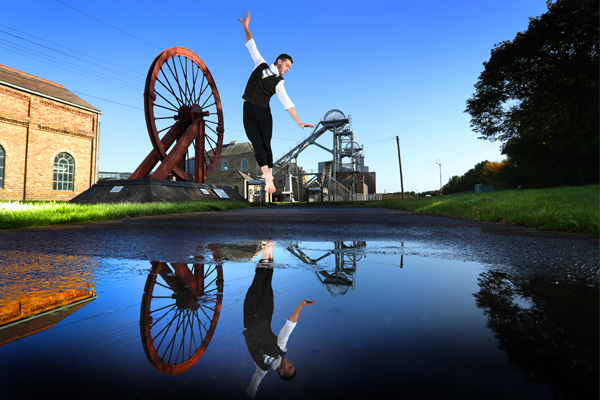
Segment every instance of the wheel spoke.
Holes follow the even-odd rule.
[[[208,108],[216,104],[216,100],[212,103],[207,106],[206,103],[213,97],[213,93],[211,91],[210,95],[209,95],[201,106],[203,109]]]
[[[187,95],[192,93],[189,88],[189,86],[187,74],[187,65],[188,67],[187,57],[186,59],[185,68],[183,65],[181,58],[181,56],[178,57],[179,61],[179,65],[180,64],[183,77],[184,82],[185,80],[184,95],[186,100],[186,104],[191,105],[191,98]]]
[[[184,93],[183,89],[181,85],[179,76],[175,62],[174,57],[170,60],[173,64],[173,69],[171,69],[171,65],[170,67],[168,60],[166,63],[175,79],[181,98],[180,99],[183,105],[189,105],[183,100],[187,100]]]
[[[175,91],[172,86],[170,81],[166,75],[162,67],[160,71],[163,76],[168,86],[168,89],[164,84],[163,82],[158,79],[158,77],[155,79],[160,82],[162,86],[170,92],[179,105],[179,107],[174,107],[177,109],[183,105],[183,104],[175,93]],[[168,64],[166,64],[169,69],[170,71],[170,68]]]
[[[171,111],[175,112],[176,113],[179,111],[176,109],[171,108],[157,104],[154,104],[155,107],[157,107]]]
[[[179,81],[177,71],[175,67],[174,61],[175,60],[171,59],[165,62],[165,64],[169,70],[171,74],[171,75],[174,79],[176,84],[179,91],[180,96],[179,97],[175,95],[178,99],[178,100],[183,100],[182,92],[181,90],[181,86],[179,85]],[[175,69],[175,73],[174,70],[169,63],[169,61],[173,62],[173,66]],[[182,106],[184,104],[183,101],[181,101]]]
[[[202,69],[198,68],[195,63],[192,63],[192,69],[193,69],[195,65],[197,67],[196,72],[194,76],[193,76],[192,95],[192,99],[194,99],[194,104],[196,104],[196,84],[198,76],[201,70]],[[203,80],[204,79],[204,75],[202,75]]]
[[[156,81],[162,85],[177,101],[178,99],[171,86],[170,83],[167,78],[163,72],[163,75],[168,85],[169,86],[166,85],[157,77]],[[156,90],[156,86],[155,88],[155,93],[159,94],[158,93]],[[178,105],[181,106],[181,103]],[[161,97],[165,98],[162,96],[161,96]]]
[[[198,104],[202,95],[203,94],[205,89],[204,87],[205,77],[203,73],[202,77],[202,81],[200,85],[200,89],[198,95],[195,99],[195,104]],[[208,81],[207,84],[208,86]]]

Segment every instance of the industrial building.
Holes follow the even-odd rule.
[[[91,187],[97,180],[99,128],[101,111],[86,102],[59,84],[4,66],[0,65],[0,200],[25,201],[35,200],[60,201],[67,201]]]

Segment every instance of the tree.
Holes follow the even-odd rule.
[[[476,91],[467,102],[466,112],[470,114],[472,128],[484,139],[502,142],[502,153],[508,157],[508,162],[516,174],[517,183],[532,187],[539,187],[599,183],[599,150],[598,57],[599,37],[597,0],[557,0],[548,2],[548,11],[540,17],[531,18],[528,29],[513,39],[496,45],[475,86]]]

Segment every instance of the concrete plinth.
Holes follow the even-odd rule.
[[[69,202],[80,204],[114,203],[129,202],[171,202],[213,200],[228,201],[247,201],[231,187],[216,185],[153,179],[130,179],[128,180],[106,180],[100,181],[84,192],[74,198]]]

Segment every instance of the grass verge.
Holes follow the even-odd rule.
[[[599,185],[589,185],[587,186],[539,189],[499,191],[480,193],[461,194],[432,197],[424,197],[400,200],[369,201],[352,203],[407,211],[418,212],[487,221],[501,222],[508,225],[515,225],[547,230],[583,233],[599,238],[599,224],[600,220],[599,211]]]
[[[164,202],[146,203],[91,204],[91,205],[74,204],[66,202],[0,202],[0,229],[9,229],[92,221],[122,218],[209,211],[218,211],[222,210],[253,207],[259,203],[216,201],[199,201],[195,202],[184,202],[168,203]]]
[[[487,221],[547,230],[582,233],[598,238],[600,218],[599,212],[600,204],[598,184],[579,187],[501,191],[394,200],[355,202],[343,204],[364,205]],[[59,202],[0,202],[0,229],[8,229],[122,218],[245,208],[266,205],[264,203],[229,202],[220,201],[164,203],[131,203],[84,205]]]

